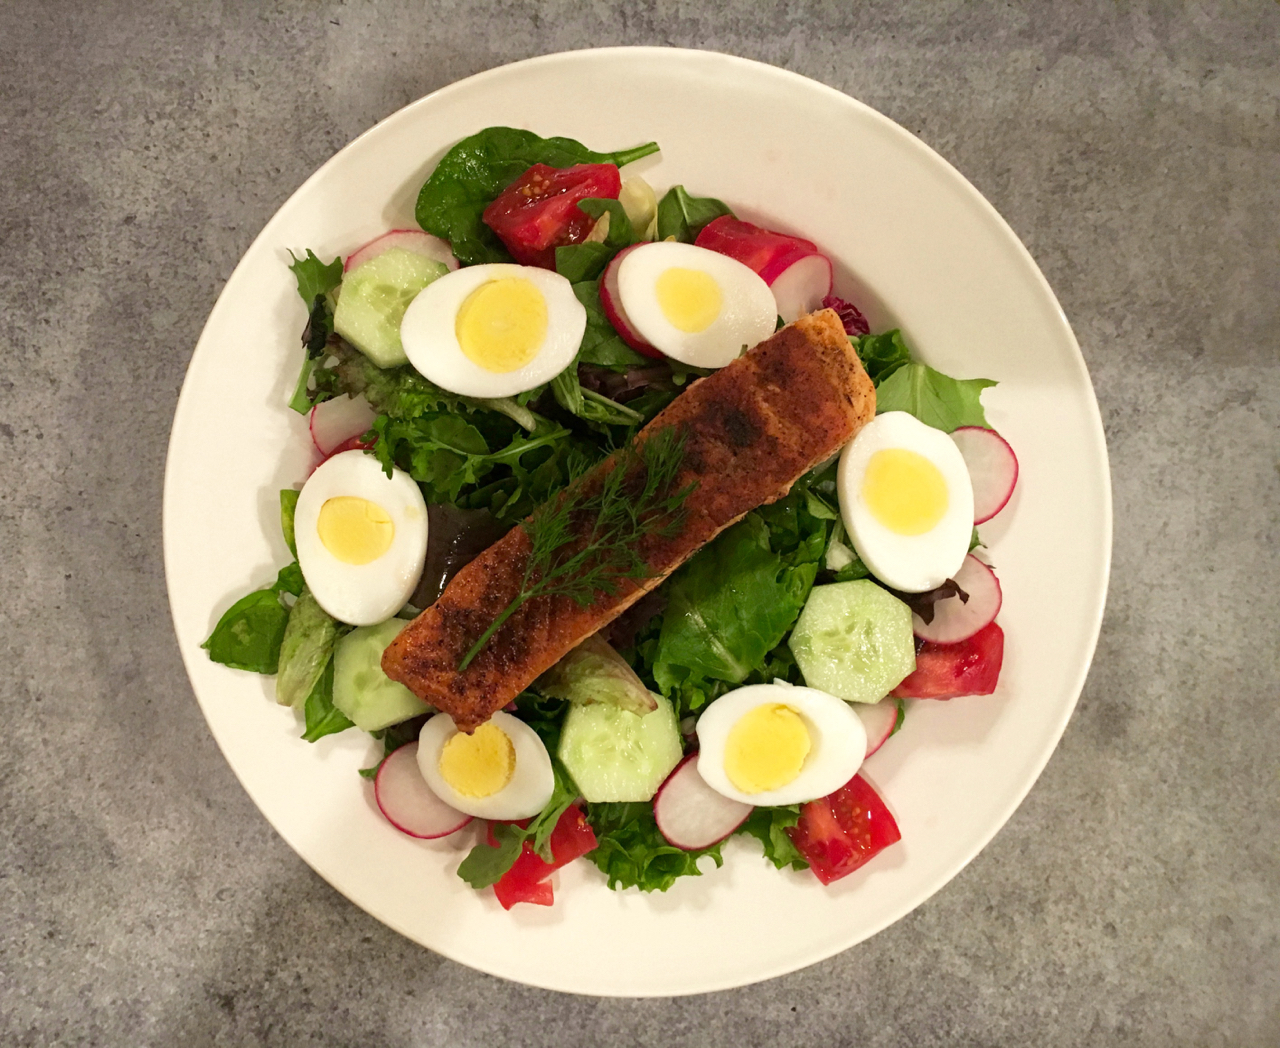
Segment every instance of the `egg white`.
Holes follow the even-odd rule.
[[[298,562],[310,591],[324,610],[339,621],[360,627],[386,621],[403,607],[420,579],[425,561],[428,521],[425,501],[418,486],[409,475],[395,468],[389,479],[376,459],[358,449],[337,454],[322,463],[305,483],[296,506],[294,523]],[[347,564],[333,555],[321,541],[317,528],[320,511],[327,500],[344,495],[362,498],[381,506],[391,518],[395,529],[391,546],[381,557],[364,565]]]
[[[460,811],[475,817],[502,820],[513,820],[533,817],[545,807],[554,789],[554,774],[549,754],[536,732],[522,721],[510,714],[501,711],[493,714],[489,720],[511,740],[515,754],[515,768],[511,780],[498,792],[484,798],[468,797],[458,792],[444,779],[439,770],[440,753],[445,744],[459,732],[452,717],[445,713],[438,713],[425,723],[420,734],[417,758],[420,770],[429,787],[441,800]]]
[[[775,332],[777,314],[775,297],[766,282],[746,265],[730,257],[690,244],[665,241],[639,246],[626,255],[618,265],[618,294],[625,314],[643,338],[667,356],[690,365],[709,368],[722,368]],[[701,271],[716,281],[722,296],[721,312],[707,328],[698,332],[684,332],[668,320],[657,298],[657,282],[662,273],[673,266]]]
[[[696,767],[707,785],[724,796],[750,805],[769,806],[799,803],[826,796],[847,783],[861,766],[868,745],[862,721],[848,704],[824,691],[777,682],[737,688],[710,703],[695,725],[700,748]],[[811,748],[797,778],[778,789],[752,794],[742,792],[732,784],[724,767],[725,747],[730,730],[749,711],[763,704],[783,704],[799,714],[809,732]]]
[[[413,299],[405,313],[400,328],[401,341],[410,363],[425,377],[442,388],[461,395],[489,399],[511,396],[549,382],[574,361],[586,328],[586,311],[566,278],[547,269],[509,264],[486,264],[459,269],[435,280]],[[466,356],[458,340],[456,330],[458,311],[470,295],[484,284],[504,278],[520,278],[531,282],[542,295],[547,311],[547,331],[543,342],[530,362],[513,371],[501,373],[486,370]]]
[[[842,451],[837,474],[837,490],[842,519],[857,553],[878,580],[901,592],[923,592],[937,587],[958,572],[969,549],[974,519],[972,483],[962,455],[948,434],[926,425],[907,412],[894,411],[875,416]],[[940,472],[947,486],[948,505],[941,521],[926,533],[910,536],[895,533],[877,520],[860,494],[867,465],[874,453],[891,447],[912,450],[931,462]]]

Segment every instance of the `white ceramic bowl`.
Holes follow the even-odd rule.
[[[835,90],[776,68],[713,53],[642,48],[583,51],[534,59],[469,78],[412,104],[361,136],[317,171],[268,223],[228,280],[197,346],[176,411],[166,474],[164,520],[166,570],[177,637],[197,698],[228,761],[265,816],[307,863],[355,904],[422,945],[483,971],[534,985],[587,994],[676,995],[731,987],[783,974],[846,949],[902,917],[953,878],[1006,821],[1045,765],[1074,707],[1094,649],[1104,602],[1110,551],[1110,491],[1104,438],[1089,378],[1070,328],[1035,263],[997,213],[954,169],[904,129]],[[673,184],[728,201],[740,215],[813,238],[837,260],[837,289],[864,306],[876,331],[897,324],[923,359],[954,376],[998,379],[985,398],[989,417],[1021,457],[1021,480],[1012,504],[982,528],[1004,588],[1005,666],[994,696],[915,705],[902,732],[865,767],[896,816],[904,839],[857,873],[825,889],[809,873],[776,873],[751,842],[730,842],[724,869],[681,881],[667,894],[611,893],[594,867],[579,861],[557,875],[555,907],[501,910],[490,892],[474,893],[453,872],[473,833],[428,843],[402,836],[379,816],[357,768],[372,763],[377,747],[357,731],[306,744],[292,712],[274,705],[271,680],[212,664],[198,647],[223,610],[247,589],[268,582],[288,557],[277,523],[277,489],[300,482],[313,460],[304,419],[284,407],[300,363],[305,310],[294,290],[287,249],[343,254],[387,228],[412,225],[416,191],[448,146],[494,123],[574,137],[601,151],[656,139],[663,153],[635,165],[660,191]]]

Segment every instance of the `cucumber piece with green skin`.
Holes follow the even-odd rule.
[[[429,711],[430,707],[403,685],[388,678],[380,666],[384,650],[407,624],[407,620],[394,618],[376,625],[356,628],[339,641],[334,652],[333,705],[364,731],[376,731],[404,721]]]
[[[565,718],[557,753],[587,802],[649,801],[684,755],[676,718],[671,703],[661,696],[654,696],[658,708],[642,716],[608,703],[595,703],[572,706]]]
[[[807,685],[851,702],[872,703],[879,701],[916,668],[911,608],[872,581],[861,580],[814,587],[798,619],[788,643]]]
[[[392,248],[349,271],[343,278],[334,315],[334,330],[378,366],[387,369],[408,362],[400,338],[400,325],[408,305],[424,288],[449,270],[445,264],[401,248]]]

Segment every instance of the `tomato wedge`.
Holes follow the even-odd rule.
[[[993,621],[968,639],[950,645],[917,641],[916,670],[903,680],[890,694],[895,697],[945,700],[968,695],[986,695],[994,692],[1002,665],[1004,635],[1002,629]]]
[[[512,866],[494,886],[495,894],[504,909],[509,910],[520,901],[549,907],[553,902],[553,892],[549,877],[554,871],[594,849],[597,844],[596,837],[579,806],[575,804],[569,807],[561,816],[552,832],[549,840],[553,860],[548,864],[534,852],[531,842],[525,840],[520,854]]]
[[[885,848],[902,838],[895,820],[875,790],[858,774],[831,795],[803,804],[797,825],[786,831],[819,880],[825,885],[852,873]]]
[[[559,169],[536,163],[508,186],[483,212],[482,219],[502,241],[517,263],[555,269],[555,248],[584,241],[597,221],[577,207],[579,201],[590,198],[618,199],[622,181],[617,166],[610,164],[585,164]]]

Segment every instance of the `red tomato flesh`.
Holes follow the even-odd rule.
[[[709,249],[736,259],[755,271],[770,286],[776,278],[793,264],[810,255],[820,254],[815,244],[805,239],[767,230],[725,214],[704,226],[695,240],[695,245]]]
[[[530,841],[526,840],[515,863],[494,886],[495,894],[504,909],[509,910],[520,901],[549,907],[553,902],[553,889],[548,879],[554,871],[594,849],[597,844],[596,837],[579,806],[575,803],[562,814],[551,834],[549,842],[553,860],[548,864],[536,854]]]
[[[968,695],[986,695],[994,692],[1002,665],[1004,635],[997,623],[993,622],[966,640],[951,645],[917,641],[916,670],[901,682],[890,694],[895,697],[945,700]]]
[[[617,199],[622,185],[618,168],[611,164],[583,164],[561,169],[536,163],[508,186],[483,212],[482,219],[502,241],[517,263],[555,270],[555,248],[584,241],[597,221],[577,207],[579,201],[590,198]]]
[[[854,872],[885,848],[902,838],[895,820],[875,790],[858,774],[831,795],[803,804],[797,825],[786,831],[819,880],[825,885]]]

